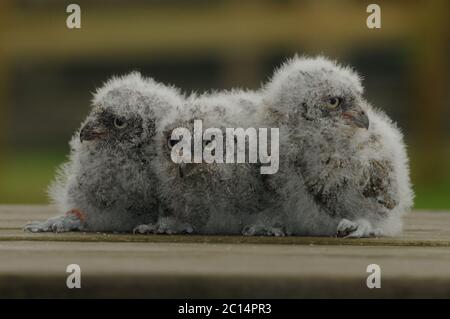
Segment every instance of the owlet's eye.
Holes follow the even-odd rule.
[[[172,149],[179,141],[175,139],[173,139],[169,137],[167,143],[167,144],[170,150],[171,149]]]
[[[326,101],[326,105],[328,109],[335,109],[342,103],[342,99],[338,97],[331,97]]]
[[[114,126],[119,129],[122,129],[126,127],[127,125],[127,124],[124,120],[119,118],[115,118],[114,121]]]

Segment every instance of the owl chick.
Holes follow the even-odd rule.
[[[271,191],[276,205],[270,210],[275,221],[281,221],[285,234],[308,235],[333,235],[349,237],[359,237],[393,235],[399,232],[402,226],[401,216],[411,209],[413,198],[409,176],[408,160],[402,136],[396,125],[382,112],[372,108],[363,98],[363,89],[359,76],[350,69],[339,65],[322,57],[314,58],[304,58],[294,57],[277,70],[271,80],[263,89],[264,99],[262,110],[266,115],[266,122],[280,128],[280,168],[278,174],[267,176],[266,185]],[[274,227],[270,222],[259,230]]]
[[[153,232],[162,233],[179,233],[183,232],[205,234],[241,234],[243,228],[249,221],[252,215],[261,210],[259,198],[261,197],[263,189],[259,173],[259,167],[252,163],[224,163],[227,152],[225,148],[226,139],[230,138],[234,146],[233,157],[240,147],[245,147],[239,140],[225,136],[226,128],[242,128],[253,127],[252,123],[257,121],[257,114],[256,109],[260,103],[258,94],[236,90],[229,92],[207,94],[200,96],[191,96],[184,105],[173,113],[173,117],[162,122],[157,129],[159,142],[158,156],[154,158],[154,167],[158,176],[161,200],[165,208],[164,213],[160,218],[157,225],[142,225],[136,228],[136,232],[141,233]],[[175,128],[187,128],[193,141],[195,133],[195,120],[201,120],[202,130],[201,134],[208,129],[214,129],[216,133],[204,138],[200,146],[203,152],[207,152],[213,157],[217,154],[219,159],[220,147],[223,152],[222,163],[214,161],[195,163],[177,163],[173,161],[172,154],[179,145],[181,139],[173,137],[172,133]],[[188,146],[194,153],[194,142]]]
[[[92,111],[70,141],[71,151],[69,162],[61,167],[56,179],[49,189],[49,196],[63,215],[52,218],[44,222],[36,222],[26,225],[25,229],[32,232],[97,231],[110,231],[123,232],[130,231],[138,224],[155,222],[158,214],[157,185],[153,169],[150,164],[156,152],[153,140],[157,123],[174,107],[183,103],[183,98],[176,89],[157,83],[151,79],[146,79],[136,72],[123,77],[114,77],[94,94]]]

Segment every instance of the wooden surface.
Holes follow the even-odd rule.
[[[54,208],[46,206],[0,206],[0,297],[148,297],[153,298],[172,297],[185,298],[204,297],[208,298],[221,297],[248,298],[253,297],[276,298],[327,297],[450,297],[450,214],[443,212],[414,212],[405,217],[405,230],[402,236],[394,238],[353,239],[294,237],[187,236],[67,233],[57,234],[32,234],[23,232],[21,227],[29,221],[45,219],[55,214]],[[70,264],[79,264],[82,272],[82,289],[67,289],[66,284],[66,267]],[[374,263],[381,266],[381,289],[368,289],[366,285],[366,266]]]

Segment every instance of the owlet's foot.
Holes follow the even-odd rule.
[[[56,232],[54,233],[62,232],[77,231],[81,231],[85,230],[86,218],[84,213],[77,209],[73,209],[64,214],[64,215],[51,218],[46,221],[42,222],[33,222],[26,225],[23,230],[35,233],[40,232]]]
[[[351,221],[347,219],[342,219],[338,225],[336,235],[338,237],[351,238],[374,237],[379,237],[383,235],[382,230],[373,228],[368,220],[360,219],[355,221]]]

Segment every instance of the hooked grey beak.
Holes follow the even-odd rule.
[[[81,142],[85,141],[89,141],[101,138],[105,133],[104,130],[101,129],[95,126],[95,124],[91,122],[89,122],[81,129],[80,134],[80,140]]]
[[[347,111],[343,113],[343,117],[348,120],[349,120],[349,124],[356,127],[361,128],[369,129],[369,125],[370,123],[369,119],[367,115],[364,111],[358,111],[360,112],[354,111]]]

